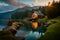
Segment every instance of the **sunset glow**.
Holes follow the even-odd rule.
[[[0,0],[0,8],[1,12],[0,10],[1,13],[4,12],[17,9],[18,8],[22,8],[26,6],[34,7],[35,6],[47,6],[49,1],[51,5],[52,1],[53,3],[53,0]],[[3,8],[5,9],[2,8],[4,7],[7,6],[7,8],[7,9]],[[58,1],[60,0],[55,0],[55,2]],[[8,8],[10,9],[8,10],[7,11]]]
[[[48,2],[52,3],[53,0],[6,0],[6,2],[11,4],[14,5],[18,6],[23,3],[26,4],[30,5],[31,6],[44,6],[48,5]],[[60,0],[55,0],[55,2],[58,1]]]

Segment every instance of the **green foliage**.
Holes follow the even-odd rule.
[[[38,22],[42,22],[41,21],[45,22],[49,19],[48,18],[46,15],[44,18],[40,19],[38,19]]]
[[[46,14],[46,9],[45,8],[47,7],[44,7],[40,8],[40,10],[45,16]]]
[[[45,34],[40,40],[60,40],[60,23],[56,23],[51,25],[47,28],[47,30]]]
[[[52,3],[52,5],[47,7],[47,14],[48,18],[54,18],[60,16],[60,2],[55,2],[57,3]]]
[[[58,17],[57,17],[53,19],[49,20],[50,21],[57,21],[55,22],[60,23],[60,16]]]
[[[30,17],[30,16],[32,12],[33,11],[27,11],[29,10],[25,11],[19,12],[14,13],[11,17],[14,21],[20,21],[18,20],[26,18]]]
[[[10,31],[0,31],[0,40],[17,40],[17,38],[13,35],[12,34]]]

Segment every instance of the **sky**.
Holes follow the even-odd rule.
[[[43,5],[41,6],[47,5],[48,2],[52,2],[53,0],[0,0],[0,6],[4,6],[13,5],[15,6],[26,5],[26,4],[32,6],[38,6]],[[54,0],[56,1],[57,1],[59,0]]]
[[[1,13],[7,11],[8,10],[9,11],[13,10],[17,8],[20,8],[26,6],[43,6],[47,5],[48,2],[52,2],[53,0],[0,0],[0,11]],[[56,1],[57,1],[59,0],[54,0]],[[6,8],[5,9],[5,7],[6,7]]]

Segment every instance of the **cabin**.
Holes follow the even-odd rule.
[[[32,17],[30,18],[34,19],[39,18],[44,18],[44,14],[39,11],[34,11],[36,12],[32,13]]]
[[[36,12],[32,13],[32,14],[31,18],[34,19],[38,18],[38,14]]]
[[[28,20],[30,21],[34,21],[35,20],[36,21],[39,17],[41,19],[45,17],[45,15],[39,11],[34,11],[31,15],[30,19]]]

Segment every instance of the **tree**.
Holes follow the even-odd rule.
[[[60,16],[60,2],[55,2],[57,3],[52,3],[51,5],[47,7],[47,14],[48,18],[55,18],[59,16]]]

